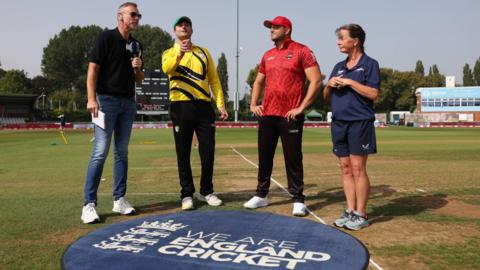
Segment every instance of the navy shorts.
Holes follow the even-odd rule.
[[[367,155],[377,153],[376,138],[375,133],[374,120],[347,121],[335,120],[331,124],[331,131],[333,146],[333,151],[336,156],[341,157],[346,157],[350,155]]]

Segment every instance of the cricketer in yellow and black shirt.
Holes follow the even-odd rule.
[[[173,25],[176,37],[176,42],[173,47],[165,51],[162,56],[162,68],[169,78],[170,96],[170,117],[172,121],[181,191],[182,209],[187,210],[194,209],[193,198],[195,191],[190,162],[190,156],[193,136],[196,132],[201,163],[200,192],[196,194],[197,198],[204,201],[213,206],[219,206],[223,202],[214,194],[213,185],[213,173],[215,142],[215,114],[211,102],[213,94],[220,119],[225,120],[228,116],[225,106],[224,97],[220,81],[212,58],[207,49],[195,45],[190,41],[193,32],[191,19],[183,15],[175,21]]]
[[[169,79],[170,93],[169,98],[171,102],[194,100],[200,100],[211,101],[211,92],[213,92],[217,107],[224,107],[224,98],[221,84],[216,71],[215,65],[208,50],[199,46],[193,45],[191,51],[185,53],[180,62],[176,62],[180,52],[180,43],[175,43],[173,47],[165,51],[162,56],[162,68],[164,73],[168,75]]]

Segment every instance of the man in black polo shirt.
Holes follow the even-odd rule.
[[[93,117],[104,117],[104,128],[95,125],[95,136],[94,145],[87,171],[84,192],[84,205],[81,218],[84,223],[92,223],[100,220],[96,211],[97,199],[97,192],[104,165],[108,152],[113,133],[115,133],[114,139],[113,194],[114,201],[112,211],[124,214],[131,214],[136,211],[125,198],[128,163],[128,146],[133,122],[136,111],[134,96],[135,92],[135,81],[140,82],[144,77],[142,70],[141,49],[140,44],[129,34],[138,27],[141,16],[135,3],[127,2],[119,6],[117,17],[118,25],[116,29],[105,31],[98,36],[94,47],[90,55],[87,77],[87,94],[88,98],[87,109],[91,112]]]

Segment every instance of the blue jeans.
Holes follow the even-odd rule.
[[[95,137],[94,144],[87,170],[84,191],[84,205],[91,203],[97,203],[97,192],[102,174],[105,161],[107,157],[113,133],[115,133],[114,139],[113,192],[114,200],[117,200],[125,195],[127,184],[126,186],[128,166],[128,148],[133,122],[136,112],[135,99],[131,98],[116,97],[108,95],[97,95],[97,99],[99,103],[100,110],[105,113],[105,130],[95,125]]]

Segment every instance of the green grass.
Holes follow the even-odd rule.
[[[387,247],[379,251],[379,255],[388,256],[406,257],[407,260],[409,256],[419,255],[420,260],[434,270],[466,269],[478,269],[480,262],[480,239],[476,238],[467,240],[463,243],[446,245],[447,244],[439,244],[435,245],[423,244],[408,246],[399,245],[391,247]]]
[[[480,129],[437,129],[385,128],[376,130],[379,154],[369,157],[368,169],[372,186],[368,212],[371,218],[379,221],[355,236],[364,242],[372,253],[373,260],[378,259],[386,269],[402,269],[401,260],[414,258],[432,269],[474,269],[480,265],[480,218],[442,214],[437,212],[453,198],[480,208]],[[69,145],[64,145],[58,131],[0,131],[0,269],[58,269],[63,251],[79,237],[99,228],[125,220],[125,217],[111,214],[112,166],[112,150],[107,160],[99,193],[99,210],[104,222],[93,225],[83,225],[80,220],[84,177],[92,145],[89,141],[92,131],[66,131]],[[130,148],[128,193],[149,193],[153,194],[129,196],[130,201],[146,215],[177,211],[179,202],[178,176],[172,131],[168,129],[151,130],[139,129],[133,132]],[[318,215],[329,220],[335,218],[344,201],[336,158],[331,155],[330,129],[305,129],[303,144],[307,204]],[[216,135],[215,179],[217,192],[229,192],[231,182],[255,178],[257,170],[237,156],[229,146],[234,147],[253,161],[257,163],[256,129],[219,129]],[[432,241],[428,238],[425,243],[403,244],[400,240],[394,243],[382,244],[382,236],[387,242],[391,228],[398,230],[397,222],[411,222],[423,228],[442,226],[438,234],[452,234],[464,227],[473,237],[459,235],[455,241]],[[242,208],[242,204],[255,187],[245,187],[245,194],[233,194],[225,198],[225,204],[221,209],[237,210]],[[273,175],[281,184],[287,185],[279,142]],[[193,175],[197,180],[200,173],[198,154],[192,150]],[[400,234],[407,238],[413,233],[406,228]],[[212,209],[205,205],[199,205],[199,211]],[[372,237],[381,239],[373,243],[368,240]],[[161,195],[153,193],[169,193]]]

